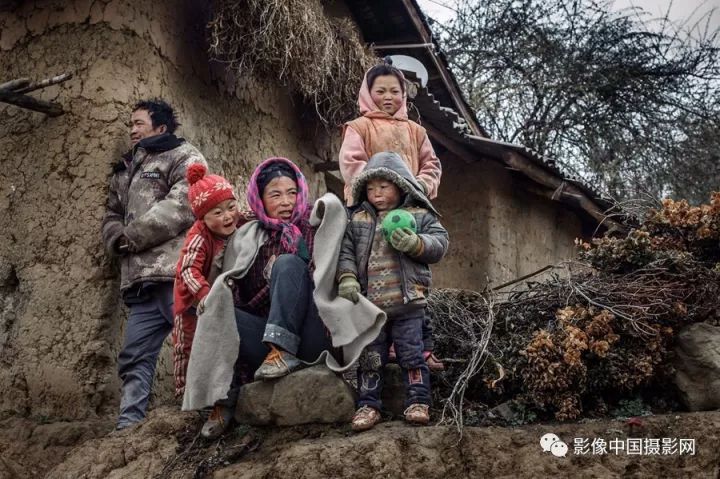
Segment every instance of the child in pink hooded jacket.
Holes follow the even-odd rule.
[[[352,180],[361,173],[370,157],[379,152],[390,151],[398,153],[424,189],[429,199],[433,199],[437,196],[442,170],[440,162],[435,153],[425,130],[422,126],[408,119],[404,76],[401,71],[394,67],[388,62],[374,66],[366,74],[360,89],[358,100],[361,116],[345,124],[343,130],[343,140],[339,156],[340,171],[345,183],[344,194],[346,202],[350,207],[352,202],[351,187]]]
[[[386,59],[384,63],[375,66],[367,71],[359,92],[358,100],[361,116],[345,124],[343,130],[343,140],[339,156],[340,171],[345,182],[344,197],[348,206],[353,206],[351,186],[354,178],[362,172],[371,156],[377,153],[390,151],[399,154],[430,200],[436,198],[442,172],[441,164],[435,153],[424,128],[408,118],[404,75]],[[423,326],[424,357],[429,368],[436,371],[443,370],[444,366],[432,352],[433,347],[432,328],[427,317]],[[396,359],[394,349],[391,345],[390,360]]]

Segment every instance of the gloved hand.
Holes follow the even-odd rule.
[[[354,303],[358,303],[361,290],[361,287],[356,277],[351,275],[343,277],[340,281],[338,288],[338,296],[353,302]]]
[[[398,251],[407,254],[415,254],[420,250],[421,240],[418,235],[407,228],[397,228],[392,234],[390,238],[390,244]]]

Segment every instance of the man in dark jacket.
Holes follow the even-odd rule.
[[[102,225],[103,240],[108,251],[119,258],[121,266],[121,294],[130,311],[127,324],[124,344],[118,359],[119,375],[123,383],[117,429],[122,429],[144,419],[154,376],[157,359],[163,342],[173,327],[173,285],[175,269],[185,232],[195,221],[187,200],[188,186],[185,176],[188,165],[194,163],[206,164],[203,155],[185,140],[174,135],[178,123],[172,108],[161,99],[137,102],[131,116],[131,150],[115,165],[110,184],[106,210]]]

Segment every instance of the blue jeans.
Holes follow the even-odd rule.
[[[383,369],[388,361],[388,350],[390,342],[394,343],[398,363],[401,367],[403,380],[406,390],[405,407],[417,403],[431,405],[429,369],[423,357],[423,325],[425,321],[425,310],[421,310],[414,313],[388,320],[385,326],[376,339],[365,348],[359,360],[358,377],[358,407],[369,406],[381,410],[381,395],[383,384]]]
[[[131,425],[144,419],[151,391],[158,356],[165,339],[172,329],[173,325],[173,283],[156,283],[142,289],[142,296],[137,299],[125,298],[130,311],[126,327],[124,344],[118,358],[118,370],[122,385],[120,409],[116,427],[120,429]]]
[[[270,311],[267,318],[259,317],[237,308],[235,310],[236,325],[241,340],[233,378],[227,399],[222,400],[217,403],[234,409],[240,387],[244,383],[243,372],[250,376],[261,364],[270,350],[267,343],[271,343],[307,362],[314,362],[323,350],[331,350],[331,339],[318,314],[313,297],[313,283],[306,262],[296,255],[284,254],[278,257],[273,266],[270,283]]]

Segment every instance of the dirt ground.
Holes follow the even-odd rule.
[[[720,412],[682,413],[644,417],[637,426],[620,420],[594,420],[575,423],[550,423],[519,427],[466,427],[461,438],[455,430],[447,427],[410,427],[397,421],[383,423],[371,431],[359,434],[352,433],[347,425],[276,428],[253,428],[240,426],[217,441],[205,441],[196,435],[202,420],[196,413],[182,413],[170,408],[159,408],[152,412],[146,422],[128,430],[112,434],[112,420],[44,423],[26,419],[10,418],[0,422],[0,478],[167,478],[308,478],[359,478],[382,477],[453,478],[581,477],[595,478],[618,477],[671,477],[718,478],[720,462]],[[566,457],[557,457],[541,448],[539,439],[547,433],[555,433],[569,448]],[[582,439],[606,441],[607,452],[575,451],[574,443]],[[629,454],[627,449],[636,437],[642,445],[639,454]],[[687,447],[694,438],[694,452],[677,450],[681,438]],[[657,439],[659,455],[653,454],[652,439]]]

